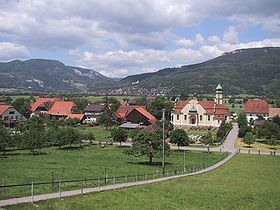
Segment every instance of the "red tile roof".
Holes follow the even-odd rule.
[[[269,118],[272,118],[277,116],[277,114],[280,118],[280,108],[269,108]]]
[[[8,105],[0,105],[0,115],[1,115],[10,108],[12,108],[12,106]]]
[[[269,112],[269,105],[266,101],[262,100],[249,100],[245,103],[244,108],[244,112],[247,113],[253,113],[268,114]]]
[[[120,106],[115,113],[114,113],[117,118],[125,118],[132,110],[136,108],[141,107],[144,109],[146,109],[146,106]]]
[[[46,102],[51,102],[60,101],[64,101],[60,98],[39,98],[35,103],[31,104],[31,111],[33,112],[42,104]]]
[[[188,101],[177,101],[176,103],[174,112],[176,113],[180,113],[183,108],[190,102]]]
[[[136,108],[134,109],[136,110],[147,118],[149,119],[147,120],[152,120],[150,121],[155,120],[157,119],[151,114],[147,111],[141,107]]]
[[[69,114],[66,119],[67,120],[71,118],[73,119],[76,118],[80,120],[84,120],[83,119],[85,115],[83,114]]]
[[[67,115],[71,114],[73,108],[77,106],[74,102],[68,101],[56,101],[52,107],[48,112],[48,114],[52,115],[65,116],[69,116]]]

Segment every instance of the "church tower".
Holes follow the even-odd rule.
[[[216,88],[216,94],[215,103],[218,104],[222,104],[223,103],[222,99],[223,101],[222,96],[222,86],[219,84],[221,83],[219,83]]]

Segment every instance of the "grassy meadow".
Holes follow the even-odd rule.
[[[33,182],[51,182],[51,171],[53,171],[55,181],[64,180],[81,180],[81,178],[91,179],[92,178],[104,177],[105,167],[109,177],[141,174],[150,173],[161,173],[161,158],[154,158],[154,164],[148,164],[148,157],[143,156],[139,157],[129,156],[123,153],[128,148],[122,148],[115,146],[110,146],[107,148],[100,148],[96,145],[84,144],[83,149],[61,150],[57,148],[46,148],[42,149],[42,155],[29,156],[29,151],[16,151],[10,152],[6,158],[0,156],[0,181],[6,185],[19,184],[27,184]],[[186,167],[189,169],[194,167],[201,168],[212,165],[226,157],[227,153],[214,153],[208,154],[205,152],[198,152],[192,151],[186,153]],[[166,170],[183,170],[184,156],[183,152],[171,151],[170,156],[166,158]],[[10,189],[0,193],[0,199],[30,195],[30,186]],[[35,194],[45,193],[54,191],[57,192],[57,186],[53,187],[49,185],[35,186]],[[75,183],[71,185],[64,186],[64,190],[75,189],[80,189],[80,183]],[[84,187],[94,187],[97,183],[88,182]],[[24,154],[15,154],[20,152]]]
[[[36,203],[36,206],[29,204],[25,204],[7,207],[7,209],[56,209],[60,210],[83,209],[247,209],[280,209],[280,163],[280,156],[267,156],[238,154],[229,162],[220,168],[211,172],[196,176],[182,178],[148,185],[97,193],[88,194],[83,196],[75,196],[62,199],[64,200],[54,199]]]
[[[271,152],[277,151],[275,152],[280,152],[280,146],[279,144],[274,146],[266,143],[266,139],[256,139],[255,143],[249,146],[242,141],[242,138],[238,138],[236,142],[236,146],[234,146],[238,149],[245,150],[255,151],[268,152],[273,151]]]

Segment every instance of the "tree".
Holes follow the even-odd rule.
[[[74,128],[67,126],[66,127],[62,127],[61,130],[60,136],[60,140],[63,145],[68,144],[69,144],[70,149],[72,146],[72,144],[76,144],[81,143],[82,138],[83,138],[82,134],[81,134]]]
[[[177,129],[173,130],[170,134],[170,142],[173,143],[177,144],[178,148],[179,151],[179,146],[188,146],[189,144],[189,139],[187,134],[185,130],[181,129]]]
[[[258,136],[258,137],[262,138],[262,137],[264,138],[271,139],[273,135],[274,136],[278,138],[279,136],[280,138],[280,127],[279,125],[275,123],[270,121],[266,121],[263,125],[259,126],[258,127],[256,132]]]
[[[273,116],[272,122],[273,122],[279,125],[280,127],[280,116],[278,115],[274,117]]]
[[[243,141],[244,143],[249,145],[250,148],[250,145],[254,143],[255,141],[255,136],[251,133],[253,132],[246,132],[245,137],[244,135]]]
[[[10,133],[4,126],[0,125],[0,151],[2,151],[5,157],[6,153],[6,151],[7,147],[11,146],[11,137]]]
[[[112,130],[111,133],[113,140],[114,141],[116,141],[120,143],[120,147],[121,146],[121,142],[125,142],[126,141],[128,136],[126,131],[124,129],[120,128],[116,128]]]
[[[46,135],[45,137],[44,123],[43,119],[37,116],[32,116],[31,118],[26,121],[26,123],[21,127],[23,136],[22,134],[24,144],[30,151],[34,156],[35,152],[35,149],[40,149],[43,147],[45,140]]]
[[[174,104],[171,102],[167,102],[166,103],[165,98],[161,97],[157,97],[154,101],[152,101],[148,109],[149,112],[158,119],[161,119],[162,117],[162,110],[164,109],[166,110],[166,114],[168,120],[169,119],[171,115],[172,109],[173,111]]]
[[[238,136],[242,138],[243,137],[244,137],[247,132],[251,132],[252,130],[250,126],[248,126],[248,124],[246,114],[245,112],[241,112],[238,116],[237,123],[238,121],[239,131]]]
[[[214,143],[214,139],[212,133],[210,132],[209,131],[206,135],[202,136],[200,141],[206,145],[212,145]]]
[[[120,102],[114,97],[109,97],[107,98],[108,108],[109,108],[111,113],[112,113],[116,112],[120,105]],[[104,102],[106,103],[106,98],[104,98]]]
[[[232,124],[230,123],[225,122],[225,120],[223,120],[219,127],[218,131],[217,132],[217,140],[221,141],[232,128]]]
[[[280,140],[279,137],[275,136],[272,136],[269,140],[268,138],[268,143],[269,145],[273,145],[274,147],[275,150],[276,145],[279,144]]]
[[[156,131],[152,133],[149,133],[141,131],[136,135],[134,136],[133,141],[132,147],[128,150],[127,149],[126,154],[136,156],[136,157],[141,156],[148,156],[150,164],[152,162],[154,157],[161,157],[162,155],[163,146],[162,141],[162,135],[161,131]],[[170,152],[170,148],[168,144],[165,142],[164,144],[165,156],[168,156]]]
[[[72,101],[76,104],[78,109],[77,111],[78,113],[82,113],[84,109],[90,102],[89,100],[88,100],[84,97],[76,97],[74,98],[69,98],[66,100],[71,101]]]
[[[30,107],[30,103],[31,103],[30,99],[26,98],[27,99],[23,98],[18,98],[14,101],[13,101],[11,105],[19,112],[24,116],[27,118],[29,118],[31,113]]]

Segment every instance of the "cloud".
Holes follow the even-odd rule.
[[[178,46],[185,47],[189,47],[194,46],[195,43],[191,40],[190,39],[182,38],[184,39],[174,40],[174,44],[175,42]]]
[[[223,38],[224,41],[233,44],[239,43],[238,34],[238,33],[235,27],[231,26],[230,26],[226,32],[224,33]]]
[[[0,60],[3,61],[9,61],[15,59],[22,59],[30,57],[30,54],[28,50],[23,46],[19,45],[15,43],[7,42],[0,42]]]
[[[199,44],[197,45],[202,45],[204,42],[204,38],[199,32],[197,35],[196,33],[195,39],[195,43]]]

